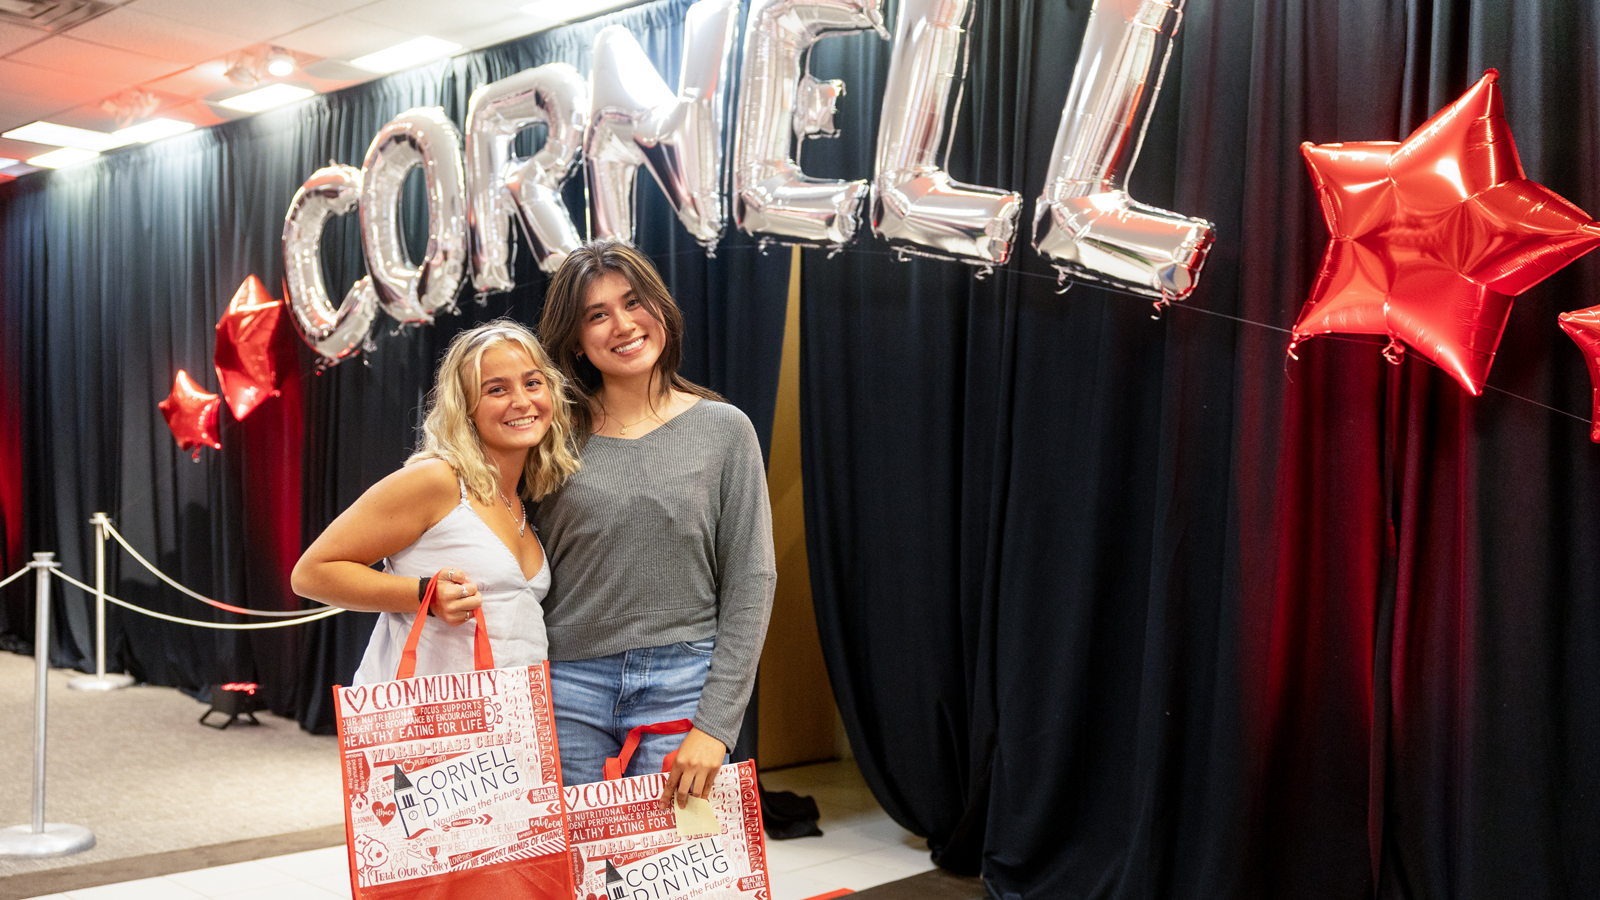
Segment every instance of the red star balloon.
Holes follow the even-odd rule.
[[[215,366],[222,392],[236,420],[242,420],[268,398],[279,395],[278,387],[282,378],[277,360],[278,334],[284,302],[271,297],[259,278],[251,274],[241,285],[216,326]]]
[[[1585,357],[1591,381],[1593,400],[1591,428],[1591,441],[1600,443],[1600,306],[1560,314],[1558,318],[1560,326],[1578,345]]]
[[[1308,337],[1335,332],[1388,334],[1394,354],[1407,344],[1456,378],[1473,396],[1481,393],[1514,298],[1600,243],[1600,226],[1574,205],[1524,175],[1503,111],[1496,71],[1491,69],[1471,89],[1400,143],[1385,141],[1301,146],[1332,237],[1310,295],[1293,330],[1291,349]]]
[[[193,451],[193,456],[198,459],[200,445],[222,449],[216,433],[220,397],[199,387],[184,370],[180,369],[176,375],[172,389],[167,398],[158,404],[180,448]]]

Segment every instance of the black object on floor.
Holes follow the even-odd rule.
[[[934,870],[872,887],[849,895],[848,900],[984,900],[986,893],[982,878],[957,875],[941,869]]]
[[[253,713],[262,708],[260,702],[255,693],[258,685],[251,683],[212,684],[210,692],[210,707],[199,719],[199,724],[223,730],[243,717],[252,725],[260,725]],[[229,717],[220,725],[214,725],[206,720],[213,712]]]
[[[766,836],[773,840],[787,840],[824,834],[817,824],[820,816],[818,806],[813,798],[786,791],[768,791],[763,786],[760,790],[762,819]]]

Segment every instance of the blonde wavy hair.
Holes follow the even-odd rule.
[[[416,451],[407,459],[406,464],[437,458],[449,463],[473,495],[486,505],[496,500],[498,469],[486,458],[473,416],[478,404],[482,357],[487,350],[508,342],[526,351],[544,376],[552,403],[551,423],[543,439],[527,455],[521,481],[521,494],[536,502],[559,488],[581,466],[573,442],[572,421],[566,380],[534,335],[524,325],[508,319],[499,319],[462,332],[453,339],[438,367]]]

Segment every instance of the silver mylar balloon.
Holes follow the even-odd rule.
[[[595,36],[591,76],[590,126],[585,148],[596,232],[633,240],[634,185],[638,166],[647,166],[690,234],[709,250],[719,241],[724,221],[722,190],[724,115],[738,7],[737,0],[701,0],[687,9],[678,95],[673,94],[627,28],[609,25]]]
[[[363,163],[360,208],[363,242],[367,265],[385,312],[402,323],[432,323],[434,312],[452,304],[467,273],[468,257],[468,228],[466,198],[459,133],[440,107],[411,109],[390,120],[372,140]],[[428,203],[429,239],[421,267],[412,265],[405,251],[399,215],[400,194],[407,174],[414,165],[423,167]]]
[[[478,291],[508,291],[515,286],[508,267],[511,220],[517,217],[540,268],[552,274],[581,241],[561,194],[561,187],[576,169],[589,115],[588,89],[584,80],[570,64],[558,62],[529,69],[477,88],[469,98],[465,143],[466,180],[470,198],[469,217],[474,261],[473,280]],[[548,136],[542,148],[529,158],[511,158],[511,144],[519,131],[540,122],[548,125]]]
[[[900,247],[983,265],[1002,265],[1009,258],[1021,205],[1019,193],[957,183],[938,164],[951,86],[956,82],[964,25],[970,15],[970,0],[901,0],[879,127],[872,197],[872,224],[875,234]]]
[[[860,205],[868,190],[867,182],[820,179],[806,176],[796,161],[798,140],[813,136],[833,136],[833,103],[845,90],[841,81],[816,81],[802,67],[812,45],[824,36],[872,30],[886,40],[882,0],[752,0],[747,18],[733,165],[733,216],[741,229],[754,236],[771,236],[788,243],[840,246],[852,239],[858,225]]]
[[[316,171],[296,192],[287,211],[282,235],[287,299],[300,335],[328,366],[358,353],[370,333],[380,305],[370,277],[363,277],[350,288],[336,311],[330,303],[321,262],[321,238],[328,217],[348,213],[358,201],[362,177],[360,170],[350,166],[334,165]]]
[[[1215,233],[1212,223],[1134,202],[1124,189],[1140,147],[1180,20],[1182,0],[1095,0],[1060,124],[1045,185],[1034,212],[1034,248],[1055,260],[1060,276],[1104,281],[1167,301],[1184,299],[1193,290]]]

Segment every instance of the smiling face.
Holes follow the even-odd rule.
[[[480,358],[478,386],[466,385],[469,397],[476,393],[477,404],[471,415],[485,450],[495,455],[528,450],[538,445],[549,431],[552,409],[552,398],[545,375],[525,349],[509,341],[495,344],[485,349]],[[470,379],[472,372],[463,373]]]
[[[664,347],[665,329],[635,293],[627,278],[619,272],[611,271],[596,277],[588,288],[581,316],[579,343],[583,353],[607,381],[650,378]]]

